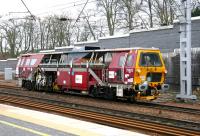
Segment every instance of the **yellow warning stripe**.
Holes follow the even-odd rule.
[[[24,127],[11,123],[4,121],[0,120],[0,123],[3,124],[14,127],[20,129],[33,133],[41,136],[50,136],[50,135],[37,131],[34,130],[29,128]]]

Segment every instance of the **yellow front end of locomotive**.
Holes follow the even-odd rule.
[[[165,78],[165,76],[167,72],[161,54],[159,50],[138,50],[138,54],[136,60],[136,64],[135,69],[133,86],[134,86],[137,93],[136,99],[154,100],[155,99],[159,96],[159,90],[166,90],[170,87],[166,84],[164,84]]]

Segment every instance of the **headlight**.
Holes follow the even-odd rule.
[[[140,79],[144,82],[146,77],[144,76],[140,76]]]
[[[151,82],[151,77],[147,77],[147,81],[150,82]]]

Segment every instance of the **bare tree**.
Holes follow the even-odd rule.
[[[171,6],[174,1],[175,0],[154,0],[155,2],[154,4],[155,12],[160,21],[160,25],[169,25],[173,23],[174,15],[174,14],[173,10]]]
[[[126,22],[128,29],[130,30],[134,29],[133,22],[134,24],[133,20],[136,13],[138,13],[140,8],[141,8],[142,2],[144,0],[139,1],[135,0],[122,0],[122,4],[120,4],[121,6],[121,10],[124,12],[122,12],[125,16],[125,18],[124,18]]]
[[[87,25],[88,24],[85,24],[83,29],[80,35],[80,41],[88,41],[89,36],[90,34],[89,29]]]
[[[4,55],[9,54],[9,57],[14,57],[21,53],[32,52],[36,52],[41,49],[52,49],[57,46],[63,46],[70,45],[71,43],[71,36],[72,38],[71,29],[71,24],[72,20],[68,19],[64,22],[60,21],[60,16],[50,16],[43,19],[39,19],[36,21],[30,20],[28,17],[21,20],[16,20],[12,19],[8,21],[4,21],[4,22],[0,24],[0,51],[1,55],[6,54]],[[65,15],[62,15],[62,17],[69,18]]]
[[[152,0],[148,0],[148,5],[149,13],[150,27],[151,29],[153,26],[153,19],[152,6]]]
[[[149,27],[152,28],[154,26],[153,21],[153,1],[151,0],[143,0],[142,6],[143,7],[139,10],[147,14],[149,18]]]
[[[23,44],[23,48],[21,49],[23,53],[25,53],[31,51],[33,52],[34,50],[34,36],[36,33],[34,32],[35,26],[36,26],[35,21],[31,20],[28,18],[26,18],[24,22],[24,20],[19,23],[21,23],[20,26],[20,32],[19,34],[20,38],[19,38],[21,42],[19,42]]]
[[[149,25],[150,23],[149,27],[154,27],[154,24],[163,25],[168,25],[172,24],[175,17],[175,14],[172,8],[172,6],[175,0],[144,0],[143,6],[140,10],[147,14],[149,17]],[[156,21],[157,20],[159,21]]]
[[[42,49],[43,51],[45,44],[45,31],[49,32],[48,31],[48,30],[45,29],[45,23],[42,21],[41,21],[40,17],[38,20],[39,24],[37,25],[39,25],[39,29],[40,41],[40,49]],[[38,46],[38,48],[39,48],[39,47]]]
[[[65,21],[61,21],[60,18],[69,18],[65,15],[59,16],[53,15],[55,16],[50,16],[46,18],[42,21],[40,21],[40,36],[41,42],[40,42],[42,46],[41,45],[42,50],[43,48],[48,49],[53,49],[54,47],[58,47],[63,46],[70,45],[71,41],[71,24],[72,20],[70,19],[66,19]]]
[[[3,38],[1,34],[0,35],[0,54],[3,55],[4,55],[3,44]]]
[[[115,27],[117,23],[117,14],[119,10],[119,0],[97,0],[97,7],[102,8],[102,11],[103,13],[106,17],[108,27],[109,31],[109,35],[114,35]]]
[[[94,24],[93,26],[90,20],[90,16],[91,17],[86,11],[84,14],[83,12],[84,18],[83,19],[85,20],[91,35],[92,35],[94,41],[95,39],[96,41],[96,36],[94,31],[96,26]],[[87,28],[86,26],[85,28]]]
[[[7,45],[6,45],[9,50],[10,57],[15,57],[16,53],[15,55],[15,48],[17,43],[18,45],[17,37],[18,39],[19,25],[13,20],[9,20],[11,21],[5,22],[0,26],[1,31],[3,32],[5,36],[3,37],[6,39],[7,43]]]
[[[40,30],[40,44],[41,48],[39,48],[43,50],[44,49],[48,49],[48,47],[50,43],[49,40],[50,42],[50,37],[49,39],[50,35],[50,31],[51,23],[50,25],[51,20],[50,17],[46,17],[44,20],[40,21],[39,20]]]

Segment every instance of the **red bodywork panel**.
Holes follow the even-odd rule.
[[[108,79],[109,77],[109,82],[114,83],[121,83],[123,82],[121,74],[123,71],[123,70],[122,66],[119,66],[119,64],[120,58],[124,56],[125,58],[125,54],[128,52],[120,52],[118,53],[114,53],[113,56],[112,61],[109,66],[109,75]]]
[[[88,82],[89,84],[88,79],[89,73],[86,71],[83,72],[75,71],[75,73],[71,67],[70,71],[62,71],[64,70],[57,72],[60,74],[57,74],[57,84],[63,86],[64,86],[64,88],[72,89],[83,90],[88,90]]]
[[[41,62],[42,59],[44,55],[42,54],[32,54],[28,55],[25,55],[21,56],[19,60],[18,61],[18,62],[16,69],[18,70],[18,74],[17,72],[19,78],[28,78],[29,76],[32,72],[33,71],[36,69]]]
[[[87,80],[88,76],[88,72],[72,72],[71,77],[72,88],[74,89],[78,89],[87,90],[88,84],[88,78]]]
[[[113,58],[111,64],[109,66],[109,76],[108,74],[109,82],[112,83],[119,83],[132,84],[134,79],[135,64],[136,58],[136,52],[134,51],[130,51],[132,52],[123,52],[115,53],[113,56]],[[130,59],[132,63],[129,63],[128,60]]]
[[[58,71],[57,74],[57,84],[65,87],[71,88],[71,83],[70,78],[71,80],[70,72],[62,70],[60,71]]]
[[[135,68],[137,56],[137,52],[135,50],[134,52],[130,52],[127,57],[126,62],[124,68],[124,82],[127,84],[133,84],[134,78]]]

